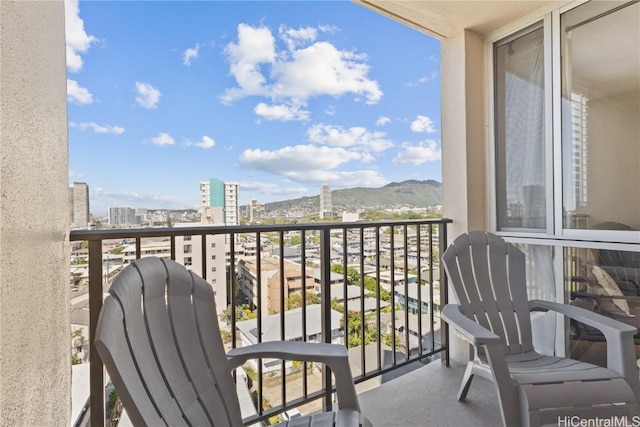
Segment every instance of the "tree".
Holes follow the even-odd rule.
[[[112,390],[109,395],[108,397],[107,410],[107,416],[108,418],[112,418],[113,412],[116,408],[117,403],[118,399],[119,399],[116,391]]]
[[[364,281],[365,289],[371,292],[374,296],[378,294],[377,293],[378,284],[376,280],[370,277],[365,277]],[[391,296],[390,292],[380,286],[380,299],[387,302],[391,302]]]
[[[297,235],[295,235],[290,238],[290,244],[295,246],[296,245],[300,245],[301,243],[301,237]]]
[[[347,276],[346,280],[349,285],[360,286],[361,282],[361,278],[360,275],[356,269],[349,267],[347,269]],[[365,289],[371,292],[374,296],[377,295],[377,291],[378,285],[377,281],[373,277],[364,276],[364,285]],[[390,292],[380,287],[380,299],[387,302],[391,302],[391,296]],[[331,266],[331,270],[336,273],[343,274],[344,270],[343,265],[339,264]]]
[[[81,364],[83,361],[81,355],[80,357],[80,352],[76,350],[76,351],[73,352],[71,356],[71,361],[72,365],[74,365]]]
[[[349,348],[355,347],[368,344],[377,340],[377,331],[373,328],[369,328],[366,321],[364,324],[359,312],[352,310],[348,310],[347,315],[347,321],[348,325],[344,326],[345,319],[344,315],[341,320],[341,325],[345,331],[345,333],[348,337],[348,344]],[[365,343],[362,343],[362,335],[364,334]]]
[[[71,333],[73,351],[72,349],[71,363],[74,365],[82,363],[86,360],[88,355],[87,349],[88,341],[84,335],[82,328],[78,328],[73,330],[72,335]]]
[[[288,310],[302,307],[302,294],[297,292],[292,294],[287,298],[286,305],[286,309]],[[313,304],[320,304],[321,300],[320,296],[312,292],[306,290],[305,297],[307,306]]]
[[[337,298],[333,298],[331,301],[331,309],[341,313],[345,312],[344,311],[344,307],[338,302]]]
[[[393,346],[393,342],[394,334],[388,333],[389,334],[385,334],[383,340],[384,344],[390,347],[391,347]],[[396,333],[395,336],[395,348],[397,351],[400,347],[402,341],[402,337],[400,335]]]
[[[244,320],[246,317],[245,313],[250,307],[246,304],[242,304],[244,305],[239,305],[235,307],[235,320],[236,322]],[[227,323],[231,323],[232,315],[232,306],[228,305],[219,315],[220,319]]]
[[[347,268],[346,280],[349,285],[360,286],[360,275],[358,271],[351,267]],[[344,274],[344,268],[342,264],[336,264],[331,266],[331,271],[340,274]]]

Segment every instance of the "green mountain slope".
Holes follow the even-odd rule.
[[[404,206],[409,207],[425,207],[441,205],[442,196],[441,183],[431,180],[423,181],[410,180],[397,183],[391,183],[379,188],[357,188],[332,190],[332,202],[334,212],[354,210],[360,208],[370,208],[379,209]],[[309,210],[319,210],[319,196],[315,196],[268,203],[264,204],[266,213],[276,211]]]

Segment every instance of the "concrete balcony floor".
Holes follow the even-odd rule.
[[[426,365],[416,363],[410,372],[400,372],[393,378],[383,376],[378,385],[365,391],[363,389],[372,385],[358,384],[359,400],[362,412],[375,426],[388,427],[394,426],[403,427],[419,426],[454,427],[502,426],[496,391],[492,383],[478,376],[474,378],[465,401],[457,402],[456,395],[464,373],[465,365],[451,361],[450,367],[444,367],[438,360]]]

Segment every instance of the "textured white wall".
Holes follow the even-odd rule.
[[[0,5],[0,159],[0,426],[69,426],[70,400],[70,352],[68,244],[69,219],[64,6],[63,1],[15,1],[1,0]]]
[[[486,225],[486,187],[485,183],[486,139],[484,87],[483,43],[481,37],[471,31],[467,30],[449,39],[441,41],[442,117],[442,158],[443,180],[443,216],[454,220],[449,227],[451,240],[460,233],[475,229],[485,230]]]
[[[450,243],[458,235],[470,230],[486,230],[486,195],[487,191],[485,181],[486,143],[483,48],[482,38],[471,31],[465,30],[459,34],[441,42],[442,124],[443,217],[452,219],[453,223],[448,226],[448,239]],[[451,359],[468,360],[468,346],[451,332]],[[456,300],[450,290],[450,301]]]

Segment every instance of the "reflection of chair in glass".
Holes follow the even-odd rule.
[[[479,375],[494,382],[498,394],[503,421],[506,426],[556,424],[560,416],[607,417],[626,415],[639,415],[637,398],[639,387],[632,336],[637,330],[628,325],[570,305],[538,300],[527,301],[524,253],[494,234],[476,231],[459,236],[441,257],[460,305],[447,304],[441,316],[476,348],[476,358],[468,364],[458,395],[459,400],[465,399],[473,376]],[[560,313],[600,329],[607,338],[608,369],[568,358],[543,355],[533,350],[530,311],[549,311]]]
[[[572,277],[571,280],[577,284],[575,290],[571,293],[572,305],[580,306],[640,328],[640,252],[634,252],[606,249],[592,249],[594,259],[585,263],[588,276]],[[576,339],[592,341],[603,341],[604,337],[599,331],[581,323],[573,321],[572,326]],[[610,230],[634,230],[626,225],[614,222],[605,222],[595,225],[593,229]],[[640,334],[636,334],[635,340],[636,344],[640,344]]]
[[[267,342],[235,349],[226,354],[218,327],[213,291],[210,284],[172,260],[149,257],[131,263],[119,274],[111,287],[100,314],[95,341],[98,352],[102,358],[128,414],[135,425],[204,426],[210,425],[241,426],[242,422],[238,397],[231,372],[247,360],[257,358],[274,358],[302,361],[315,361],[326,363],[335,374],[339,411],[319,413],[295,420],[313,425],[328,425],[371,426],[360,412],[345,347],[340,345],[299,342]]]
[[[636,296],[640,295],[640,252],[633,252],[614,250],[599,249],[594,251],[595,258],[594,262],[604,270],[618,285],[624,294]],[[625,230],[632,231],[632,228],[624,224],[612,222],[606,222],[595,225],[593,229],[618,230]]]

